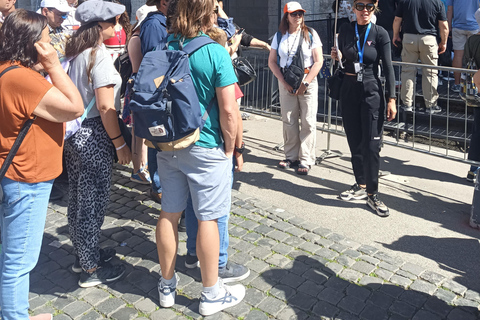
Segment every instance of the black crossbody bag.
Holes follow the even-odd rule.
[[[287,67],[284,68],[282,72],[285,80],[294,90],[294,91],[298,89],[302,83],[305,74],[304,61],[304,57],[302,48],[303,40],[303,31],[300,36],[299,44],[295,55],[292,59],[292,63]]]
[[[19,133],[19,134],[0,169],[0,182],[2,181],[11,163],[26,135],[33,122],[36,118],[36,116],[33,117],[35,118],[29,119],[25,122]],[[19,68],[18,66],[11,66],[7,68],[1,73],[0,72],[0,77],[4,75],[7,72],[14,69]],[[0,197],[1,199],[1,194]]]

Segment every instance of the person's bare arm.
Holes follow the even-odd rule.
[[[32,113],[37,116],[53,122],[64,122],[72,120],[82,115],[84,111],[84,105],[80,94],[76,87],[63,69],[58,59],[56,51],[49,43],[38,42],[35,44],[38,54],[38,58],[51,78],[53,86],[44,96],[40,101]]]
[[[250,46],[260,48],[265,49],[270,51],[271,49],[270,45],[267,43],[263,41],[256,38],[253,38],[250,43]]]
[[[134,36],[129,40],[128,47],[128,53],[132,66],[132,73],[137,73],[139,69],[143,56],[141,50],[141,41],[139,36]]]
[[[113,84],[108,86],[102,87],[95,89],[96,104],[100,114],[103,125],[110,139],[117,138],[112,141],[116,149],[119,164],[128,164],[131,160],[131,153],[129,148],[126,144],[119,127],[117,113],[114,104],[114,88]]]
[[[238,127],[238,107],[236,102],[234,98],[235,97],[235,93],[234,84],[223,87],[216,87],[216,93],[218,101],[220,120],[220,124],[222,132],[225,145],[225,153],[227,157],[231,157],[234,150]]]
[[[243,124],[242,117],[237,103],[237,133],[235,141],[235,146],[236,148],[240,148],[242,147],[243,139]],[[236,165],[235,172],[238,172],[242,170],[244,161],[243,160],[243,154],[236,152],[234,154],[236,158]]]
[[[231,41],[232,44],[231,45],[227,47],[227,51],[228,51],[230,56],[231,56],[237,51],[239,46],[240,46],[241,40],[242,35],[237,34],[232,37],[230,41]]]
[[[446,51],[446,47],[449,31],[448,22],[446,21],[439,21],[439,32],[441,37],[441,41],[438,46],[438,53],[441,54],[445,52]]]
[[[451,30],[452,30],[452,26],[453,12],[453,6],[448,6],[447,9],[447,13],[448,29]]]
[[[401,17],[395,16],[395,18],[393,24],[393,37],[392,42],[394,46],[398,46],[397,43],[397,42],[401,42],[400,33],[402,21],[403,20]]]

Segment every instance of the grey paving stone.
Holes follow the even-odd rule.
[[[34,292],[38,294],[42,294],[49,291],[51,289],[55,287],[55,284],[50,281],[46,279],[42,279],[40,280],[35,282],[30,285],[30,291]]]
[[[249,254],[252,256],[261,260],[265,260],[265,259],[273,254],[271,250],[269,248],[262,246],[258,246],[250,251]]]
[[[394,275],[388,280],[392,283],[395,284],[404,288],[408,288],[411,284],[412,282],[411,280],[401,276],[395,275]]]
[[[479,293],[469,289],[470,290],[467,290],[464,296],[466,299],[473,300],[479,302],[480,302],[480,295]]]
[[[473,320],[478,318],[474,315],[465,311],[460,308],[455,308],[448,314],[447,319],[450,320]]]
[[[234,226],[234,227],[229,228],[229,234],[234,237],[243,238],[243,236],[247,234],[247,230],[238,226]]]
[[[440,288],[439,287],[435,293],[435,296],[441,300],[447,303],[451,304],[457,297],[458,296],[454,293],[450,291]]]
[[[333,305],[337,305],[345,296],[345,294],[341,291],[339,291],[329,287],[327,287],[317,295],[318,299],[322,301],[325,301]]]
[[[306,240],[307,241],[314,243],[316,243],[317,240],[321,238],[321,237],[315,234],[311,233],[308,232],[303,235],[302,234],[302,238]]]
[[[353,296],[349,296],[347,295],[339,302],[337,306],[342,309],[351,313],[355,315],[359,315],[362,311],[365,308],[366,304],[365,302]]]
[[[104,317],[100,314],[94,310],[92,310],[88,312],[80,317],[78,318],[81,320],[93,320],[104,319]]]
[[[296,237],[300,237],[306,234],[307,232],[307,231],[297,227],[293,226],[291,227],[293,228],[289,228],[286,232],[291,235]]]
[[[381,278],[365,275],[360,279],[359,284],[368,288],[371,290],[376,290],[380,288],[383,284],[384,282]]]
[[[417,276],[409,272],[403,270],[399,270],[395,272],[396,275],[404,277],[413,281],[417,279]]]
[[[421,292],[431,295],[437,290],[437,286],[423,280],[418,279],[414,281],[410,287],[411,290],[415,290]]]
[[[337,277],[330,277],[327,282],[324,283],[324,286],[330,288],[334,289],[338,291],[343,292],[350,284],[349,282]]]
[[[284,244],[285,243],[279,243],[272,247],[272,249],[273,251],[278,253],[282,255],[287,255],[292,251],[295,249],[292,246]]]
[[[377,265],[381,262],[380,260],[372,257],[368,255],[362,255],[357,259],[359,259],[366,262],[376,266]]]
[[[372,256],[376,254],[379,250],[377,248],[367,245],[361,245],[357,250],[360,252],[364,253],[364,254]]]
[[[145,299],[139,301],[134,304],[135,308],[139,310],[140,312],[144,313],[149,314],[153,312],[157,309],[158,305],[153,300],[149,298],[145,298]]]
[[[96,308],[99,312],[107,316],[109,316],[121,308],[125,306],[125,302],[124,301],[120,299],[115,297],[116,298],[110,298],[99,304]]]
[[[384,269],[376,269],[374,273],[380,278],[385,280],[389,281],[390,279],[394,274],[391,272]]]
[[[151,242],[144,242],[134,247],[133,249],[138,252],[144,255],[145,255],[155,250],[156,252],[156,247],[155,243]]]
[[[419,310],[412,319],[413,320],[440,320],[441,318],[434,314],[428,311],[424,310]]]
[[[402,288],[401,287],[388,284],[381,287],[379,290],[384,293],[394,298],[398,298],[405,290]]]
[[[257,245],[259,246],[268,248],[270,251],[270,248],[277,244],[278,242],[272,239],[268,238],[262,238],[257,241]]]
[[[291,224],[283,221],[278,221],[270,226],[281,231],[283,231],[289,233],[289,229],[293,228],[295,227]]]
[[[384,252],[380,251],[378,251],[374,256],[374,258],[376,258],[386,263],[399,267],[403,265],[404,263],[403,259],[397,256],[391,256]]]
[[[341,253],[348,249],[348,247],[344,245],[337,243],[335,243],[333,244],[328,248],[335,251],[339,253]]]
[[[290,219],[289,218],[289,223],[290,223],[298,227],[299,226],[300,226],[306,222],[307,221],[303,219],[296,216],[294,217]]]
[[[95,287],[91,287],[93,288],[84,289],[89,291],[87,293],[84,297],[84,300],[93,306],[95,306],[106,300],[110,297],[109,293],[101,289]]]
[[[322,269],[329,261],[326,259],[317,255],[312,255],[314,256],[309,256],[304,260],[306,264],[311,266],[315,269]]]
[[[352,266],[352,265],[357,261],[344,254],[339,256],[336,259],[337,262],[342,265],[348,267]]]
[[[269,317],[263,312],[259,310],[252,310],[252,311],[248,313],[244,320],[267,320]]]
[[[384,261],[381,261],[378,265],[378,267],[392,272],[397,272],[395,271],[399,270],[399,266],[394,265]]]
[[[112,314],[110,318],[116,320],[129,320],[133,319],[137,317],[138,313],[135,309],[131,308],[123,308],[119,310]]]
[[[260,224],[254,221],[250,220],[245,220],[238,225],[248,230],[252,230],[259,226]]]
[[[92,309],[92,306],[82,301],[76,301],[63,308],[64,313],[68,315],[73,318],[76,318]]]
[[[229,260],[236,263],[243,265],[246,265],[249,261],[253,260],[253,257],[247,253],[243,252],[238,252],[231,256],[230,255]]]
[[[275,229],[269,226],[262,224],[259,225],[259,226],[254,229],[257,233],[265,235],[270,232],[274,231]]]
[[[288,301],[296,292],[294,289],[288,286],[280,284],[276,284],[270,291],[270,294],[274,297],[283,301]]]
[[[245,252],[248,252],[256,248],[256,246],[248,242],[241,240],[239,242],[232,246],[234,249]]]
[[[348,247],[349,248],[356,250],[361,246],[361,244],[351,239],[347,238],[344,239],[338,242],[341,244]]]
[[[274,230],[265,235],[273,239],[281,242],[285,240],[290,237],[290,235],[284,232],[278,230]]]
[[[310,253],[314,254],[323,247],[318,246],[311,242],[305,242],[299,246],[297,247],[300,249]]]
[[[459,297],[457,297],[457,299],[453,301],[453,304],[457,306],[468,307],[475,308],[478,312],[478,303],[475,301],[474,301]]]
[[[315,252],[315,254],[328,260],[334,260],[337,256],[338,258],[338,253],[332,250],[330,250],[326,248],[322,248]]]
[[[325,238],[332,234],[332,231],[326,228],[320,227],[313,229],[313,233],[314,233],[320,236]]]
[[[302,276],[303,277],[306,279],[310,280],[318,284],[323,284],[328,280],[329,276],[329,275],[322,271],[317,269],[313,269],[313,268],[305,272]]]
[[[367,289],[359,286],[355,284],[351,284],[346,288],[346,292],[347,296],[351,296],[356,298],[362,301],[364,301],[369,297],[371,293],[370,290]]]
[[[318,301],[319,300],[315,298],[302,292],[298,293],[289,300],[289,304],[299,308],[300,309],[306,311],[310,310]]]
[[[328,248],[336,243],[328,239],[324,238],[320,238],[316,240],[315,239],[315,243],[322,246],[326,248]]]
[[[390,311],[399,315],[406,318],[411,319],[415,313],[417,309],[413,306],[402,301],[398,301],[394,301],[392,305],[389,309]]]
[[[360,316],[362,319],[369,320],[384,320],[388,319],[388,314],[386,310],[379,307],[371,303],[367,303],[365,307],[361,313],[360,312]]]
[[[312,310],[312,313],[317,316],[322,318],[323,319],[333,319],[340,311],[338,308],[327,302],[321,301],[319,301],[319,302],[315,304]],[[338,318],[341,319],[345,319],[343,318]]]
[[[319,294],[318,293],[322,291],[325,287],[322,285],[321,285],[309,280],[307,280],[301,284],[297,289],[297,292],[305,293],[306,294],[315,297]]]
[[[329,234],[329,235],[324,238],[326,238],[330,240],[335,242],[339,242],[345,239],[346,237],[343,235],[336,233],[333,233]]]
[[[447,280],[443,282],[442,287],[443,287],[459,295],[463,295],[467,290],[468,289],[464,286],[455,281],[451,280]]]
[[[409,290],[407,290],[401,294],[400,298],[401,300],[410,304],[418,308],[419,308],[424,305],[424,304],[427,300],[429,296],[429,295],[420,292]]]
[[[149,273],[136,270],[126,276],[125,280],[126,280],[140,289],[145,293],[157,287],[158,278],[154,277]]]
[[[326,268],[332,272],[336,275],[339,275],[343,270],[345,268],[341,265],[335,262],[329,262],[326,264]]]
[[[304,273],[312,267],[303,262],[298,260],[293,260],[295,261],[290,261],[284,268],[295,274],[300,275]]]
[[[243,236],[242,239],[251,243],[254,243],[262,239],[262,235],[256,232],[250,232]]]
[[[150,319],[155,320],[162,320],[177,319],[177,315],[173,310],[169,309],[160,308],[160,309],[154,312],[150,315]]]
[[[364,275],[360,273],[354,270],[353,270],[346,268],[340,273],[340,275],[339,276],[344,279],[351,282],[356,282]]]
[[[407,262],[401,266],[401,270],[403,270],[411,273],[417,276],[420,276],[425,270],[423,267]]]
[[[249,313],[251,308],[250,305],[247,304],[243,301],[240,302],[240,303],[233,307],[231,307],[225,310],[225,311],[231,315],[236,319],[243,317]]]
[[[273,213],[280,218],[287,221],[295,217],[296,217],[295,214],[292,213],[284,210],[285,209],[275,208],[272,207],[267,209],[268,212],[272,212]],[[274,210],[271,210],[272,209]]]
[[[299,287],[304,281],[305,283],[305,278],[293,273],[289,273],[289,274],[282,278],[280,281],[281,284],[286,285],[290,287],[295,289]]]
[[[372,303],[374,305],[386,310],[389,309],[392,304],[395,300],[394,298],[386,294],[381,291],[374,291],[370,297],[369,296],[368,302]]]
[[[255,288],[247,288],[246,290],[246,294],[244,300],[247,303],[253,306],[254,307],[258,307],[258,306],[266,297],[266,295],[261,291]]]
[[[263,272],[269,268],[269,265],[263,261],[258,259],[254,259],[250,261],[245,265],[248,267],[248,268],[258,273],[262,273]]]
[[[284,302],[276,298],[268,296],[268,297],[261,302],[258,306],[259,309],[275,317],[277,315],[278,315],[285,306]]]
[[[277,284],[274,282],[269,282],[262,277],[258,277],[251,281],[250,284],[251,286],[263,292],[265,292],[271,289],[274,284]]]
[[[368,275],[376,269],[377,268],[373,265],[363,261],[357,261],[350,267],[351,269],[362,273]]]

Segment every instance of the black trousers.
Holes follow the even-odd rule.
[[[378,192],[378,181],[380,152],[383,129],[385,102],[380,81],[374,77],[365,75],[363,82],[357,82],[356,76],[351,76],[345,75],[341,90],[340,106],[342,110],[342,117],[348,143],[351,153],[351,160],[356,181],[360,185],[366,185],[366,193],[373,194]]]
[[[471,138],[469,150],[468,157],[469,160],[478,161],[480,161],[480,107],[475,107],[474,109],[473,107],[474,115],[474,119],[473,130]]]

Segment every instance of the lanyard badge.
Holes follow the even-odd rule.
[[[360,36],[359,36],[357,24],[355,24],[355,30],[357,41],[358,54],[359,58],[359,62],[354,64],[355,70],[357,74],[357,81],[359,82],[363,82],[363,61],[365,45],[371,28],[371,23],[369,23],[366,31],[364,39],[363,46],[360,45]]]

